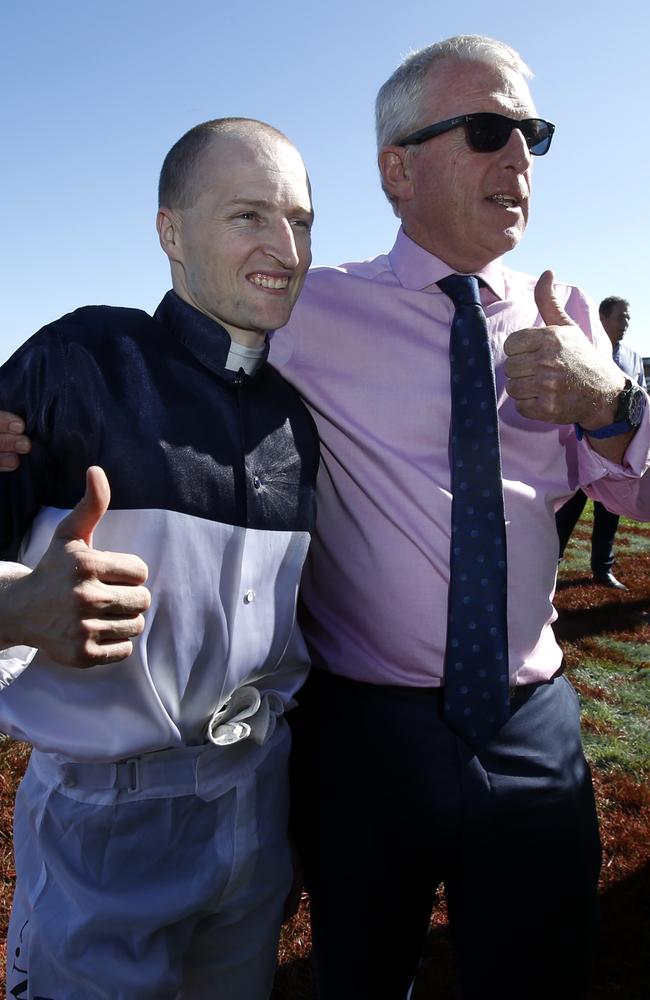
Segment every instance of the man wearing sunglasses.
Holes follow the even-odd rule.
[[[302,621],[314,665],[294,717],[294,821],[311,897],[314,947],[322,1000],[405,1000],[416,971],[438,886],[444,883],[464,1000],[579,999],[585,992],[592,949],[600,849],[590,776],[581,750],[577,696],[561,674],[562,656],[551,629],[557,555],[554,509],[579,486],[630,516],[650,518],[650,476],[642,481],[650,439],[645,393],[629,393],[601,330],[594,304],[577,289],[511,271],[502,258],[523,236],[529,213],[533,159],[548,153],[555,127],[536,113],[527,82],[530,72],[513,50],[487,38],[449,39],[409,56],[381,89],[377,101],[378,154],[382,185],[401,223],[393,250],[370,261],[311,271],[289,326],[274,337],[272,358],[312,408],[322,441],[317,526],[302,582]],[[471,329],[457,328],[454,303],[442,287],[453,274],[478,276],[472,315],[484,312],[494,372],[478,376]],[[485,381],[493,377],[499,441],[486,448],[480,422],[490,423]],[[482,511],[491,464],[500,461],[503,507]],[[501,626],[480,624],[500,604],[506,615],[507,651],[496,648]],[[465,699],[477,727],[463,730],[448,690]],[[493,673],[506,687],[505,717],[498,714],[487,681]],[[458,636],[456,599],[472,612]],[[472,565],[461,565],[462,549],[474,552]],[[454,480],[450,463],[472,474]],[[466,495],[462,526],[453,518]],[[455,452],[461,437],[471,461]],[[455,654],[465,642],[468,661]]]
[[[438,886],[444,882],[465,1000],[527,1000],[550,996],[576,1000],[583,994],[592,947],[599,846],[591,783],[580,745],[577,699],[560,673],[562,660],[551,629],[556,560],[554,508],[578,486],[633,516],[650,516],[650,482],[639,478],[646,467],[650,433],[645,397],[631,399],[600,333],[594,306],[577,289],[511,271],[500,260],[522,237],[528,217],[532,156],[548,152],[554,126],[537,116],[526,81],[530,71],[511,48],[489,39],[473,36],[444,41],[412,54],[381,89],[376,106],[381,183],[402,224],[392,251],[371,261],[311,271],[291,321],[272,341],[272,361],[296,385],[315,415],[322,443],[317,526],[302,584],[302,622],[315,666],[294,719],[294,820],[312,900],[313,941],[321,1000],[406,1000],[418,964]],[[450,450],[451,386],[460,379],[462,406],[483,395],[486,380],[471,373],[451,374],[449,344],[456,325],[455,306],[438,284],[454,274],[477,275],[494,369],[498,443],[503,498],[498,535],[506,534],[507,558],[495,557],[494,539],[469,524],[454,536]],[[446,694],[456,663],[447,659],[449,593],[462,575],[472,577],[484,608],[508,601],[507,717],[491,734],[475,738],[448,720]],[[451,572],[456,549],[476,533],[475,568]],[[502,663],[475,642],[479,681]],[[476,476],[488,475],[489,449],[480,446],[472,462]],[[481,440],[474,416],[464,436],[470,448]],[[491,572],[500,562],[501,584],[492,583]]]

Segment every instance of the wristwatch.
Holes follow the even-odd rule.
[[[604,427],[589,431],[578,424],[575,425],[576,435],[579,441],[586,434],[593,438],[602,439],[616,436],[638,428],[642,420],[646,404],[646,394],[639,385],[626,378],[625,385],[618,398],[614,422]]]

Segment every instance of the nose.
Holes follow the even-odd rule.
[[[274,226],[267,245],[267,252],[279,262],[283,267],[294,268],[298,265],[299,260],[294,231],[288,220],[282,219]]]
[[[531,165],[532,157],[524,136],[520,129],[514,128],[511,133],[509,139],[504,148],[504,154],[508,160],[508,164],[514,167],[518,173],[524,173]]]

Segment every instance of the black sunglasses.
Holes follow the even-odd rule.
[[[410,145],[418,145],[434,137],[461,126],[465,126],[467,139],[471,148],[477,152],[492,152],[502,149],[507,143],[514,128],[521,131],[531,155],[541,156],[548,152],[555,129],[553,124],[542,119],[534,118],[518,120],[493,112],[480,112],[455,117],[417,130],[396,144],[402,147]]]

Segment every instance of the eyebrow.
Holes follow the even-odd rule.
[[[254,199],[243,197],[236,197],[225,203],[226,207],[242,207],[265,208],[267,209],[277,207],[272,203],[265,199]],[[308,211],[298,205],[292,210],[307,214],[310,218],[314,216],[313,208]]]
[[[269,207],[270,203],[264,199],[253,199],[242,197],[236,197],[225,203],[229,206],[234,205],[243,205],[255,207]]]

